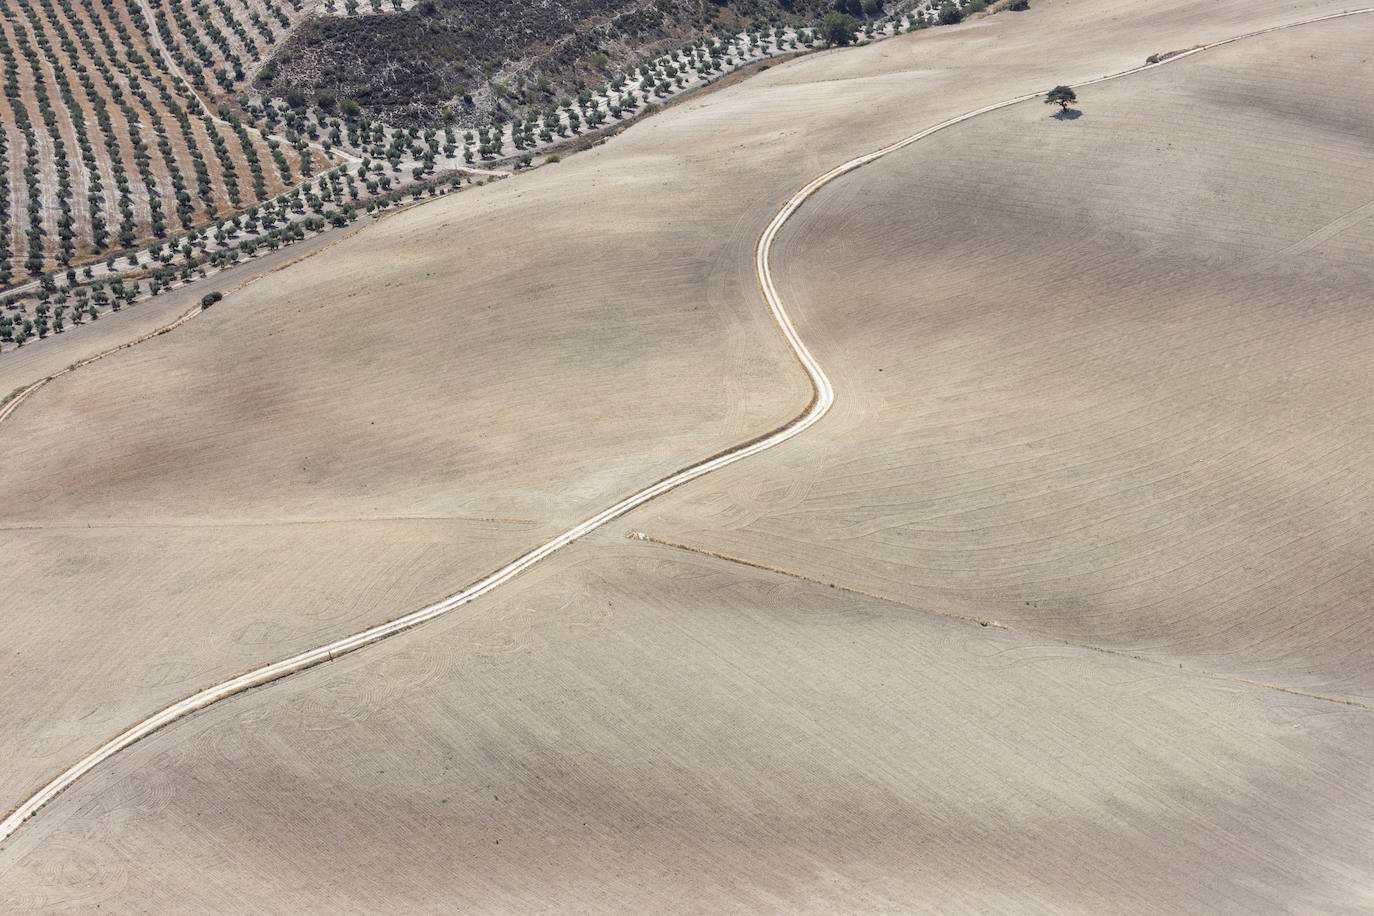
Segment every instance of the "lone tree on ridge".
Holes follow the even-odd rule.
[[[1062,111],[1067,111],[1069,105],[1076,103],[1077,99],[1076,95],[1073,89],[1064,85],[1058,85],[1047,93],[1045,99],[1045,104],[1056,104],[1060,105]]]

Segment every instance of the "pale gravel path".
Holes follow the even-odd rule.
[[[839,177],[949,127],[1035,98],[1043,93],[1035,92],[1009,99],[954,117],[868,154],[856,157],[818,176],[793,195],[763,231],[755,250],[755,269],[762,292],[776,323],[811,382],[814,397],[800,415],[769,433],[727,449],[641,489],[441,601],[407,615],[244,674],[191,695],[127,729],[65,770],[0,822],[0,843],[13,834],[27,819],[96,766],[160,728],[230,696],[350,653],[443,615],[495,589],[556,551],[637,507],[689,481],[788,441],[818,422],[832,406],[835,396],[833,385],[798,334],[773,283],[769,260],[774,241],[789,218],[817,191]],[[1167,59],[1077,84],[1091,85],[1149,70],[1223,45],[1279,30],[1373,12],[1372,6],[1258,30],[1207,44]]]

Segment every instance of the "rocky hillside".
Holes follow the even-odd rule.
[[[493,113],[546,105],[583,87],[600,84],[613,72],[643,57],[717,30],[771,22],[809,20],[828,8],[823,0],[681,0],[424,0],[405,12],[350,16],[322,16],[303,22],[259,76],[258,87],[276,96],[355,100],[367,114],[398,124],[432,124],[441,120],[474,124],[487,121]]]

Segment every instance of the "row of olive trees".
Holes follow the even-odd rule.
[[[356,15],[364,8],[364,4],[359,0],[325,0],[324,9],[331,14],[343,11],[346,15]],[[400,12],[405,8],[403,0],[367,0],[366,7],[374,13],[381,13],[389,9],[393,12]]]
[[[0,302],[5,310],[22,309],[17,316],[0,311],[0,343],[13,343],[18,348],[33,339],[63,332],[67,320],[78,325],[147,298],[163,294],[181,284],[192,283],[218,270],[333,228],[346,226],[360,217],[410,202],[459,190],[462,176],[450,175],[370,197],[361,208],[344,200],[347,194],[357,201],[357,181],[341,166],[284,195],[219,224],[218,230],[193,230],[182,237],[150,247],[148,263],[139,265],[148,273],[146,291],[141,281],[118,278],[81,284],[75,269],[68,269],[64,278],[46,274],[35,297],[10,296]],[[202,307],[206,309],[222,298],[216,291],[201,298]],[[287,215],[304,213],[308,207],[322,215],[282,219]],[[89,265],[82,270],[88,280],[92,274]]]
[[[292,26],[304,9],[303,0],[289,0],[289,13],[286,4],[267,0],[265,16],[245,0],[213,0],[213,6],[203,0],[155,0],[153,10],[159,33],[178,65],[191,75],[192,82],[202,93],[210,90],[208,74],[213,77],[221,92],[231,92],[245,81],[254,67]]]
[[[124,6],[96,0],[11,0],[11,27],[15,46],[0,32],[8,122],[15,130],[0,156],[23,156],[25,183],[17,197],[21,213],[27,208],[28,230],[15,225],[12,194],[5,194],[0,262],[0,284],[15,280],[10,244],[18,234],[28,240],[24,269],[38,274],[53,260],[65,266],[82,254],[136,246],[142,239],[165,237],[176,223],[184,230],[217,214],[224,205],[237,209],[250,202],[245,182],[251,181],[251,198],[261,200],[294,179],[294,170],[277,145],[237,122],[196,116],[184,83],[168,70],[162,54],[134,29],[148,29],[137,5]],[[243,25],[234,15],[249,8],[242,0],[215,0],[215,15],[242,39]],[[182,0],[160,0],[152,18],[165,38],[171,33],[162,3]],[[266,0],[282,28],[291,21],[276,0]],[[209,5],[198,1],[193,5],[202,22],[213,13]],[[256,28],[275,33],[256,8]],[[306,170],[313,165],[307,150],[299,159]],[[277,162],[269,177],[266,152]],[[226,137],[224,126],[238,136]]]

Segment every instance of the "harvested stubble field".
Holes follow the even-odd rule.
[[[1037,102],[960,126],[846,178],[803,208],[774,261],[788,303],[842,393],[835,413],[800,440],[687,488],[624,525],[898,599],[889,603],[604,532],[447,620],[222,706],[147,739],[58,799],[0,850],[0,904],[13,909],[763,910],[1233,910],[1369,907],[1362,855],[1371,846],[1370,711],[1201,675],[1198,667],[1360,697],[1361,623],[1305,556],[1359,560],[1362,514],[1354,475],[1364,320],[1336,222],[1362,203],[1332,189],[1369,173],[1348,123],[1370,107],[1350,86],[1372,26],[1353,19],[1243,44],[1084,93],[1083,118],[1059,123]],[[0,430],[1,524],[32,528],[4,574],[15,603],[0,638],[24,654],[0,679],[13,800],[120,725],[193,687],[417,605],[640,484],[795,413],[806,394],[759,302],[749,266],[756,235],[792,190],[823,168],[967,108],[1141,63],[1145,55],[1337,8],[1328,4],[1042,3],[1011,29],[1003,18],[800,60],[662,113],[601,148],[530,176],[414,210],[242,291],[192,325],[50,385]],[[1226,572],[1192,597],[1170,598],[1168,563],[1178,555]],[[934,617],[920,607],[997,616],[1025,633]],[[1139,602],[1100,597],[1122,569],[1144,581]],[[1055,637],[1146,652],[1162,665],[1064,645]],[[1266,90],[1269,67],[1324,91]],[[1302,117],[1310,160],[1279,143]],[[185,640],[197,670],[157,668]],[[1197,568],[1176,574],[1178,592],[1208,578]]]

